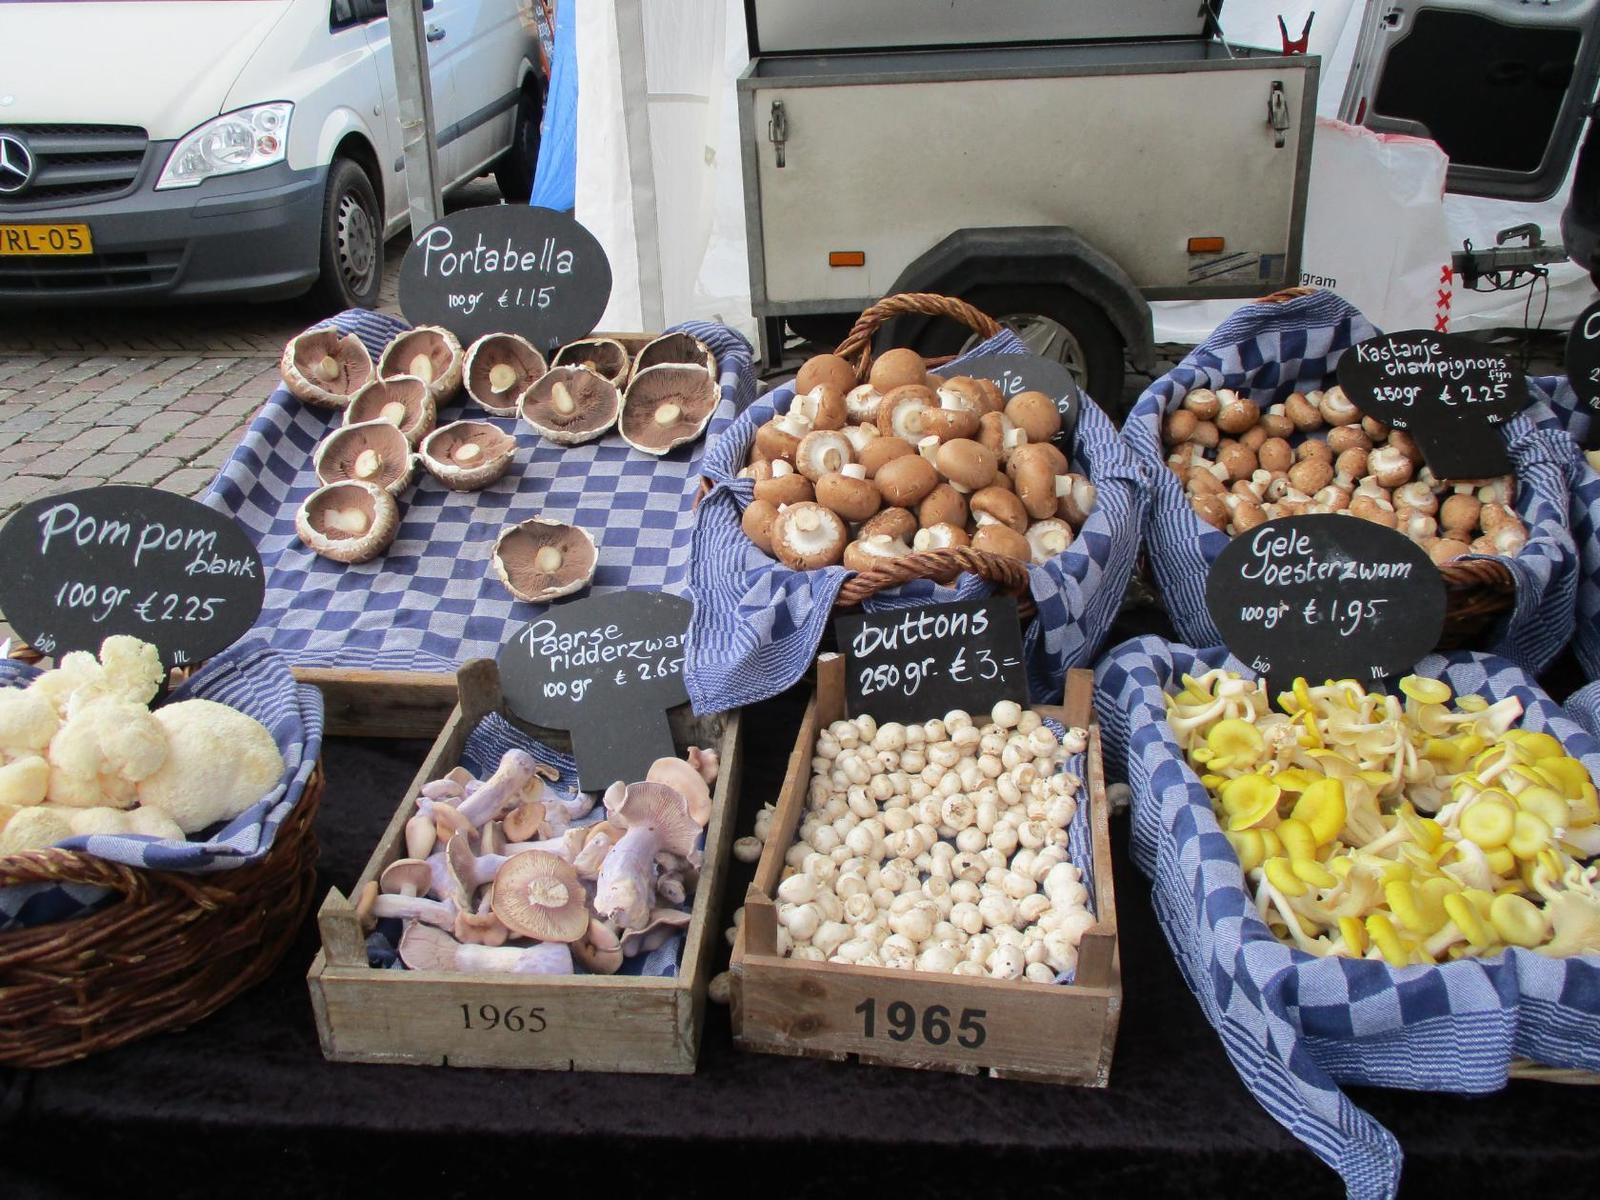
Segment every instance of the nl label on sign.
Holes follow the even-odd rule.
[[[1027,704],[1028,694],[1016,601],[1006,596],[979,600],[841,617],[835,621],[837,641],[847,660],[846,706],[851,715],[869,714],[879,721],[917,722],[932,719],[956,708],[978,714],[1007,699]]]
[[[465,343],[492,332],[518,332],[543,352],[590,333],[608,305],[613,275],[604,251],[594,236],[571,216],[544,208],[521,205],[502,205],[459,211],[424,229],[407,251],[399,277],[399,304],[409,322],[445,326]]]
[[[109,485],[37,500],[22,507],[0,531],[0,607],[19,636],[35,649],[58,658],[73,650],[97,651],[105,637],[127,634],[156,645],[163,666],[195,665],[226,648],[251,628],[261,611],[265,592],[263,564],[248,536],[229,517],[187,498],[144,486]]]
[[[1417,545],[1400,533],[1358,518],[1328,514],[1279,518],[1234,538],[1213,563],[1207,582],[1207,607],[1229,651],[1260,675],[1271,677],[1275,688],[1287,687],[1297,675],[1319,684],[1326,679],[1353,678],[1368,682],[1404,674],[1437,645],[1445,613],[1445,589],[1438,569]]]
[[[659,592],[622,590],[552,607],[547,614],[527,624],[504,645],[497,657],[502,691],[512,713],[527,722],[570,733],[582,791],[601,791],[613,782],[642,780],[653,760],[676,755],[666,711],[688,701],[683,672],[687,630],[692,610],[689,600]]]

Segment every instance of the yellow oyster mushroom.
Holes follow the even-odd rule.
[[[1517,806],[1521,811],[1536,815],[1552,828],[1565,826],[1570,823],[1569,803],[1553,789],[1542,786],[1530,786],[1516,793],[1514,798]]]
[[[1241,870],[1246,873],[1254,870],[1262,864],[1266,857],[1265,848],[1261,832],[1257,830],[1252,829],[1236,832],[1226,832],[1225,836],[1237,855]]]
[[[1442,681],[1415,675],[1408,675],[1399,680],[1399,689],[1404,695],[1420,704],[1443,705],[1451,699],[1452,692],[1449,686]]]
[[[1393,967],[1403,967],[1411,964],[1411,956],[1389,917],[1382,913],[1372,913],[1367,916],[1365,924],[1367,934],[1372,945],[1376,946],[1384,959]]]
[[[1558,739],[1547,733],[1522,730],[1508,730],[1503,737],[1509,741],[1525,756],[1528,761],[1537,762],[1547,759],[1565,757],[1564,750]]]
[[[1348,815],[1344,785],[1339,779],[1323,778],[1304,788],[1294,806],[1291,816],[1307,826],[1318,844],[1331,843],[1344,828]]]
[[[1321,889],[1333,888],[1339,883],[1339,879],[1321,863],[1314,859],[1306,858],[1293,858],[1291,862],[1291,869],[1297,878],[1314,887]]]
[[[1569,800],[1595,797],[1595,788],[1587,770],[1581,762],[1569,756],[1562,755],[1543,759],[1532,766],[1535,773],[1543,776],[1548,784],[1560,791]]]
[[[1201,781],[1208,791],[1215,793],[1219,791],[1228,781],[1227,777],[1208,773],[1201,775]]]
[[[1345,916],[1338,919],[1338,926],[1341,940],[1346,950],[1354,957],[1361,957],[1365,955],[1369,942],[1365,925],[1356,917]]]
[[[1471,899],[1465,893],[1453,893],[1444,897],[1442,903],[1446,914],[1467,939],[1470,945],[1477,950],[1488,950],[1497,944],[1497,939],[1493,930],[1486,922]]]
[[[1268,882],[1280,892],[1287,896],[1296,897],[1305,895],[1308,891],[1308,885],[1296,875],[1288,858],[1279,856],[1266,859],[1262,869]]]
[[[1537,946],[1546,940],[1549,930],[1545,916],[1534,903],[1518,895],[1507,893],[1496,896],[1490,908],[1490,921],[1497,934],[1507,944],[1527,948]]]
[[[1234,832],[1259,826],[1273,827],[1278,824],[1279,816],[1277,806],[1280,790],[1277,785],[1260,776],[1248,775],[1229,781],[1222,793],[1223,804],[1230,814],[1228,829]]]
[[[1515,828],[1515,811],[1511,805],[1493,797],[1486,796],[1475,801],[1460,814],[1458,828],[1462,836],[1469,839],[1486,851],[1491,851],[1506,845],[1513,835]]]
[[[1261,755],[1265,749],[1265,742],[1260,732],[1253,723],[1239,718],[1227,718],[1217,723],[1206,735],[1206,745],[1214,755],[1231,757],[1237,759],[1253,759]]]
[[[1318,840],[1305,822],[1294,818],[1280,820],[1275,829],[1287,855],[1293,860],[1302,859],[1314,860],[1317,852]]]
[[[1513,873],[1517,867],[1517,859],[1510,849],[1503,846],[1485,852],[1485,859],[1488,866],[1496,875],[1504,877]]]
[[[1486,698],[1473,694],[1468,694],[1458,698],[1456,702],[1458,708],[1465,712],[1472,713],[1480,713],[1486,711],[1489,707],[1489,702]]]
[[[1283,847],[1274,830],[1267,827],[1262,827],[1257,830],[1262,838],[1264,857],[1275,857],[1283,854]]]
[[[1528,860],[1535,858],[1539,852],[1550,845],[1553,837],[1553,830],[1550,824],[1533,812],[1519,811],[1514,814],[1512,835],[1505,842],[1506,847],[1519,859]]]
[[[1285,793],[1300,793],[1324,778],[1321,774],[1302,767],[1287,767],[1274,770],[1270,777]]]
[[[1385,899],[1390,910],[1406,929],[1417,935],[1426,936],[1436,932],[1442,921],[1435,925],[1422,900],[1420,889],[1410,882],[1396,881],[1385,884],[1384,890]]]

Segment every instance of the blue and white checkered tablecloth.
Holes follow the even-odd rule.
[[[1162,421],[1196,387],[1240,389],[1264,405],[1283,401],[1290,393],[1332,386],[1339,358],[1348,347],[1380,332],[1358,311],[1332,292],[1321,291],[1282,303],[1244,305],[1171,371],[1153,382],[1140,398],[1123,427],[1122,436],[1139,463],[1150,471],[1152,491],[1148,527],[1149,556],[1160,592],[1179,636],[1192,645],[1210,646],[1223,641],[1205,606],[1205,583],[1210,567],[1230,539],[1196,516],[1176,475],[1165,467]],[[1568,525],[1567,477],[1571,451],[1566,439],[1520,415],[1501,427],[1518,481],[1517,509],[1530,533],[1525,548],[1514,556],[1499,556],[1516,580],[1514,607],[1492,625],[1484,647],[1538,673],[1558,654],[1571,635],[1578,578],[1577,552]]]
[[[1393,1197],[1399,1185],[1403,1155],[1394,1136],[1344,1095],[1342,1084],[1463,1093],[1488,1093],[1504,1086],[1514,1057],[1558,1067],[1600,1071],[1600,956],[1554,959],[1517,948],[1488,959],[1395,969],[1380,960],[1315,957],[1280,942],[1259,918],[1247,893],[1238,860],[1213,814],[1205,788],[1187,764],[1166,720],[1163,695],[1180,689],[1182,676],[1221,667],[1252,674],[1222,649],[1194,650],[1146,636],[1114,648],[1096,670],[1096,709],[1103,723],[1108,771],[1125,776],[1132,789],[1131,857],[1152,882],[1152,905],[1181,970],[1245,1085],[1266,1110],[1342,1176],[1352,1198]],[[1463,652],[1427,657],[1417,673],[1446,680],[1457,693],[1499,699],[1515,694],[1526,708],[1521,728],[1552,733],[1600,779],[1600,744],[1545,695],[1526,672],[1499,656]]]
[[[1571,437],[1568,482],[1570,501],[1570,525],[1580,564],[1577,574],[1576,609],[1572,646],[1587,679],[1600,679],[1600,477],[1579,449],[1589,434],[1594,414],[1583,404],[1565,376],[1529,378],[1533,402],[1525,413],[1540,429],[1558,429]]]
[[[715,486],[699,507],[690,571],[694,611],[685,676],[696,712],[721,711],[753,703],[783,691],[799,679],[813,659],[831,620],[835,598],[851,572],[840,566],[807,572],[793,571],[755,547],[740,529],[740,516],[753,497],[753,482],[735,477],[744,466],[758,426],[787,409],[795,394],[792,381],[761,398],[719,437],[706,456],[705,473]],[[1146,502],[1143,476],[1103,411],[1085,395],[1080,411],[1071,458],[1073,470],[1086,474],[1098,488],[1097,507],[1070,547],[1046,563],[1029,565],[1030,589],[1039,613],[1023,634],[1030,693],[1035,702],[1059,702],[1067,668],[1088,663],[1114,619],[1137,558]],[[867,599],[861,610],[873,612],[983,597],[993,590],[981,577],[966,572],[948,587],[922,579]],[[1026,352],[1016,335],[1004,332],[971,350],[971,355]],[[959,360],[940,369],[947,376],[960,373]]]
[[[368,563],[348,566],[315,556],[301,544],[295,530],[295,511],[318,485],[311,460],[317,443],[339,422],[341,414],[304,405],[281,387],[274,391],[205,498],[205,503],[237,519],[254,541],[267,569],[267,597],[255,630],[298,666],[452,671],[466,659],[495,656],[505,639],[547,607],[516,601],[490,569],[493,544],[504,527],[541,514],[581,526],[593,534],[600,554],[593,590],[658,589],[682,595],[687,587],[695,499],[707,446],[755,396],[754,354],[744,337],[721,325],[695,322],[677,326],[703,340],[718,357],[722,399],[704,438],[658,458],[633,450],[614,432],[582,446],[563,447],[546,441],[517,419],[490,417],[463,393],[438,415],[441,424],[460,419],[485,420],[514,435],[520,445],[508,474],[479,492],[453,493],[422,471],[400,498],[401,524],[389,552]],[[405,322],[370,312],[351,310],[331,323],[362,338],[375,358]]]
[[[279,784],[239,816],[196,840],[180,841],[138,836],[95,835],[70,838],[58,845],[131,866],[162,870],[204,872],[236,868],[259,860],[271,848],[278,828],[302,795],[319,758],[323,728],[323,703],[316,687],[295,683],[286,660],[255,637],[216,655],[162,703],[205,699],[228,705],[259,720],[272,735],[286,766]],[[32,926],[76,916],[108,895],[101,889],[66,885],[32,884],[0,889],[0,929]],[[25,687],[40,670],[13,660],[0,659],[0,687]]]

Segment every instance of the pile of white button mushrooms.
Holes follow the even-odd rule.
[[[1080,870],[1067,858],[1068,828],[1077,811],[1082,782],[1063,765],[1087,746],[1087,731],[1073,727],[1060,740],[1036,713],[1005,700],[995,705],[984,725],[959,709],[924,724],[877,723],[870,715],[834,722],[818,735],[806,808],[777,889],[778,951],[798,959],[1048,983],[1075,969],[1079,940],[1095,923]],[[769,803],[757,817],[754,836],[736,841],[735,856],[748,863],[759,857],[777,814]],[[727,934],[731,942],[744,915],[741,908]]]
[[[392,863],[357,897],[356,918],[369,928],[382,918],[404,922],[397,955],[412,970],[567,974],[580,966],[590,973],[615,974],[628,958],[659,948],[691,922],[688,906],[702,866],[700,845],[720,764],[716,753],[691,747],[685,759],[663,758],[652,763],[643,782],[613,784],[603,796],[603,819],[593,820],[594,796],[569,795],[544,786],[557,775],[524,750],[509,749],[490,778],[479,782],[461,767],[426,785],[405,830],[407,856]]]

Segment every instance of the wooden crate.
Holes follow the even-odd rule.
[[[318,914],[323,945],[307,976],[323,1054],[333,1061],[692,1074],[695,1068],[725,870],[737,800],[740,765],[738,713],[696,720],[685,707],[671,713],[675,742],[681,751],[691,744],[716,748],[722,759],[706,834],[704,861],[678,975],[672,978],[587,975],[521,976],[371,969],[367,964],[364,936],[347,896],[331,889]],[[476,660],[461,668],[458,703],[352,890],[353,896],[404,853],[404,826],[424,785],[458,765],[468,734],[485,714],[503,710],[497,667],[492,660]],[[565,746],[565,735],[533,728],[532,734],[550,745]]]
[[[989,979],[791,959],[777,954],[775,890],[805,809],[817,732],[844,715],[844,658],[826,654],[818,660],[818,689],[808,708],[789,763],[772,830],[747,893],[744,919],[731,959],[732,1022],[736,1044],[755,1051],[973,1074],[984,1072],[997,1078],[1106,1087],[1122,1002],[1114,896],[1099,730],[1092,722],[1092,674],[1083,670],[1070,671],[1064,707],[1041,707],[1035,711],[1090,730],[1085,789],[1092,829],[1097,923],[1082,939],[1075,983],[1069,986]],[[911,1032],[902,1041],[893,1036],[910,1025]]]

